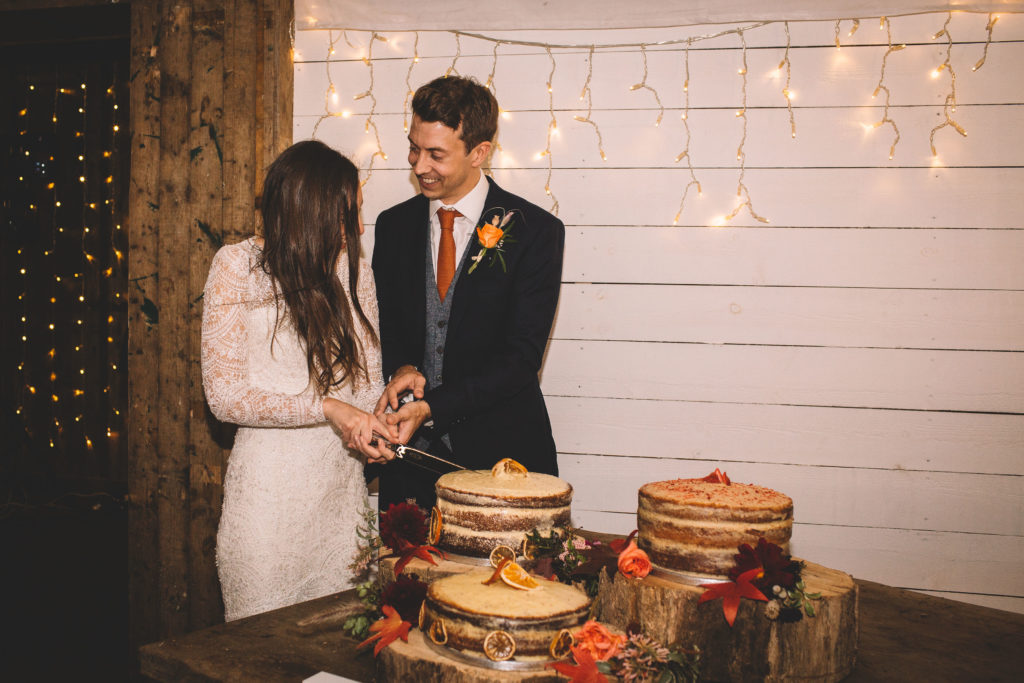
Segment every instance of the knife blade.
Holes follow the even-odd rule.
[[[383,441],[382,447],[392,450],[396,456],[406,462],[428,470],[436,474],[443,474],[457,470],[465,470],[466,467],[427,452],[404,445]],[[370,441],[370,445],[377,446],[381,443],[377,438]]]

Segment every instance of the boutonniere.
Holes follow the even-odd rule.
[[[473,263],[467,272],[471,274],[485,257],[490,252],[488,266],[493,267],[496,262],[500,263],[503,272],[507,272],[507,267],[504,257],[504,248],[506,244],[516,241],[509,236],[513,221],[518,211],[499,208],[485,210],[483,214],[485,222],[476,228],[480,251],[471,259]]]

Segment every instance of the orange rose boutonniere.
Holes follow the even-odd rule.
[[[473,263],[467,272],[471,274],[490,251],[489,266],[493,266],[497,261],[502,267],[503,272],[507,272],[507,265],[504,258],[504,248],[506,244],[516,241],[508,235],[517,211],[498,208],[485,210],[483,214],[485,222],[476,228],[480,251],[472,259]]]

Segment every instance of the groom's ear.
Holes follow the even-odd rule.
[[[492,145],[491,141],[484,141],[479,144],[469,152],[470,161],[472,166],[478,168],[484,163],[491,151]]]

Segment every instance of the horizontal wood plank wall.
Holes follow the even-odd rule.
[[[485,82],[492,71],[503,117],[491,171],[501,185],[548,208],[556,202],[568,232],[561,301],[542,376],[565,478],[575,485],[574,519],[587,528],[627,532],[635,526],[636,489],[646,481],[703,475],[720,466],[736,480],[777,487],[796,500],[795,553],[866,579],[1024,613],[1024,111],[1024,15],[1003,15],[995,26],[984,66],[972,72],[985,50],[987,15],[954,14],[948,26],[958,106],[950,116],[969,133],[964,139],[950,125],[935,133],[936,159],[929,148],[929,131],[945,120],[942,106],[952,84],[948,71],[930,74],[946,58],[945,13],[891,19],[892,41],[907,48],[889,53],[878,18],[841,25],[837,51],[835,22],[791,23],[789,30],[794,139],[784,96],[787,26],[777,23],[690,44],[687,110],[685,45],[600,49],[556,49],[495,43],[445,32],[381,34],[378,41],[365,32],[298,31],[296,41],[294,138],[318,137],[356,158],[368,177],[363,214],[369,228],[380,211],[416,192],[406,162],[406,93],[449,69]],[[647,43],[704,36],[737,26],[702,26],[674,30],[570,31],[490,34],[493,38],[573,45]],[[740,176],[744,42],[747,68],[744,184],[764,225],[743,210],[730,222]],[[691,134],[688,152],[704,194],[691,190],[674,225],[691,171],[675,157],[687,148],[684,112]],[[883,119],[884,90],[873,100],[884,60],[891,117],[901,136],[890,161],[895,132]],[[589,74],[596,128],[573,119],[588,110],[580,96]],[[542,157],[552,116],[558,121],[548,157]]]

